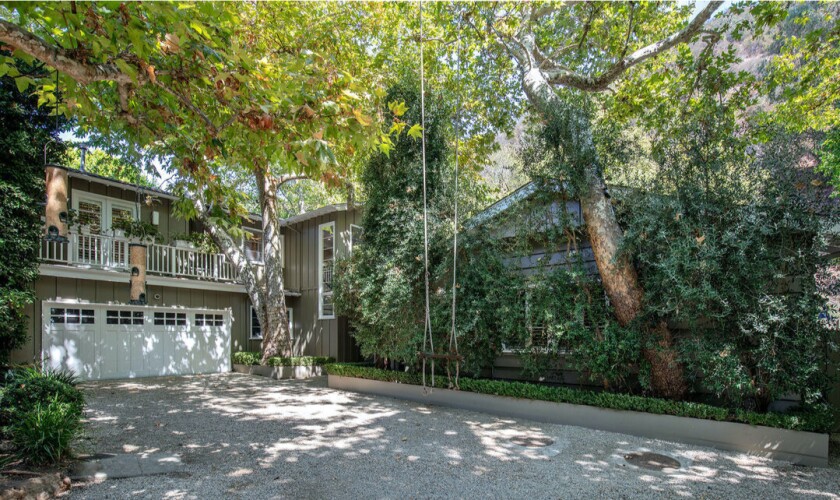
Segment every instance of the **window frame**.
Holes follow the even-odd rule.
[[[126,210],[132,214],[133,220],[138,220],[139,216],[137,207],[135,203],[129,201],[80,190],[73,189],[71,195],[73,209],[78,212],[80,202],[85,201],[100,204],[100,235],[104,235],[113,229],[112,213],[114,208]]]
[[[324,287],[323,275],[324,259],[324,246],[323,229],[331,226],[333,238],[332,248],[333,256],[332,260],[333,264],[333,271],[334,273],[335,259],[337,254],[336,221],[332,221],[319,224],[317,236],[318,240],[318,252],[317,256],[318,272],[318,320],[331,320],[336,318],[333,302],[333,315],[324,315],[323,312],[324,299],[327,294],[332,298],[333,292],[325,292]]]
[[[249,305],[249,329],[248,333],[249,335],[248,340],[263,340],[262,329],[262,325],[259,325],[260,331],[260,336],[254,336],[253,331],[255,318],[258,324],[259,323],[259,319],[255,312],[253,305]],[[287,315],[289,322],[290,339],[294,340],[294,309],[287,306]]]
[[[348,237],[349,247],[348,251],[351,255],[356,247],[361,245],[363,242],[364,230],[363,226],[356,224],[350,224],[349,229],[349,239]],[[357,243],[354,238],[354,229],[358,229],[360,236],[360,241]]]
[[[246,244],[251,240],[243,235],[241,239],[241,245],[243,252],[250,261],[254,263],[260,264],[264,263],[265,259],[264,252],[265,248],[264,239],[264,230],[247,227],[242,227],[243,231],[251,235],[252,238],[258,238],[260,243],[258,253],[259,259],[252,259],[250,255],[251,249]],[[284,247],[281,234],[281,247],[284,251]],[[283,256],[281,251],[281,266],[283,262]]]

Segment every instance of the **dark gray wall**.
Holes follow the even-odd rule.
[[[346,318],[339,317],[327,320],[318,319],[318,225],[335,220],[336,238],[336,254],[338,258],[346,256],[348,251],[351,224],[361,225],[361,212],[357,210],[336,212],[304,221],[284,228],[286,273],[286,288],[300,293],[301,297],[288,300],[291,307],[295,307],[295,322],[298,329],[294,347],[296,354],[332,356],[341,361],[349,361],[358,359],[358,351],[349,333]]]

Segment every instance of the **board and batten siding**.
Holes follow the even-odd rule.
[[[158,196],[153,192],[148,193],[152,198],[152,206],[146,205],[146,195],[131,186],[127,185],[123,188],[97,182],[97,178],[82,178],[70,176],[70,196],[69,205],[72,206],[72,198],[75,191],[82,191],[134,203],[139,209],[140,221],[151,222],[153,210],[159,212],[159,223],[157,227],[159,232],[167,245],[171,240],[171,236],[189,232],[189,223],[173,214],[172,200]]]
[[[335,319],[318,319],[318,229],[321,224],[335,221],[335,254],[338,259],[347,256],[350,245],[351,225],[361,225],[361,211],[357,210],[341,210],[284,227],[286,274],[286,289],[301,293],[300,297],[287,297],[287,304],[294,309],[295,332],[293,346],[296,355],[331,356],[341,361],[353,361],[359,358],[358,350],[350,334],[347,319],[336,315]]]
[[[127,277],[125,283],[46,276],[41,276],[36,280],[35,289],[37,300],[25,308],[28,319],[28,342],[20,349],[13,352],[11,361],[15,363],[31,362],[40,358],[42,325],[42,300],[67,300],[98,303],[128,304],[130,288]],[[201,290],[150,285],[146,288],[150,306],[177,306],[189,308],[225,309],[230,307],[232,316],[231,351],[243,350],[248,342],[249,301],[246,294],[228,291]]]

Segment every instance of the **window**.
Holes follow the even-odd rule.
[[[224,326],[224,320],[223,315],[219,314],[200,314],[195,314],[195,319],[194,326]]]
[[[73,207],[78,213],[79,225],[88,228],[90,235],[82,234],[78,236],[78,247],[76,257],[80,262],[104,266],[126,266],[128,261],[127,244],[125,240],[116,240],[109,244],[108,240],[104,240],[98,235],[109,234],[109,231],[118,220],[132,220],[136,218],[137,209],[134,203],[81,191],[73,190]]]
[[[250,329],[249,338],[255,340],[262,339],[262,332],[258,317],[255,309],[251,305],[250,310]],[[290,338],[294,339],[294,312],[292,308],[287,308],[287,313],[289,321]]]
[[[254,339],[262,339],[261,326],[256,311],[252,306],[250,309],[250,317],[251,315],[250,324],[250,333],[249,338]]]
[[[334,266],[335,240],[335,222],[320,224],[318,233],[319,237],[318,265],[319,279],[319,319],[335,319],[334,313],[332,281]]]
[[[157,326],[186,326],[186,313],[155,312],[153,322]]]
[[[362,226],[356,225],[350,225],[350,250],[351,252],[355,250],[357,246],[363,244],[363,230]]]
[[[67,308],[50,308],[50,320],[51,324],[95,324],[95,319],[94,310],[89,309]]]
[[[106,324],[113,325],[143,325],[145,320],[145,316],[143,311],[117,310],[106,310]]]
[[[73,202],[73,207],[78,213],[78,218],[81,225],[89,226],[91,234],[101,234],[105,230],[111,229],[118,220],[134,220],[137,216],[137,210],[135,204],[131,202],[82,191],[74,190],[72,194]]]
[[[246,256],[249,260],[257,262],[263,262],[263,240],[262,233],[250,230],[246,230],[247,235],[244,237],[243,244]]]

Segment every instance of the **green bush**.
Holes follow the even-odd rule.
[[[330,363],[334,363],[335,359],[331,357],[311,356],[304,356],[300,357],[273,357],[268,359],[268,366],[318,366]],[[234,364],[251,365],[260,365],[261,353],[257,352],[240,351],[233,354],[232,359]]]
[[[232,357],[232,361],[234,364],[249,365],[259,365],[261,358],[261,353],[257,352],[240,351],[233,353]]]
[[[76,380],[74,376],[65,372],[50,370],[42,370],[36,367],[14,368],[6,373],[3,384],[0,388],[0,433],[10,439],[16,456],[30,463],[39,465],[57,462],[69,456],[71,444],[81,431],[81,419],[84,406],[84,396],[76,386]]]
[[[69,405],[80,419],[84,406],[84,396],[76,387],[76,378],[64,372],[49,370],[41,370],[35,367],[13,369],[7,373],[0,398],[0,429],[7,428],[32,411],[38,406],[50,401],[57,401]]]
[[[521,382],[465,378],[461,378],[459,385],[462,391],[544,401],[592,406],[604,408],[722,421],[730,421],[770,427],[815,432],[828,432],[833,424],[832,410],[826,405],[815,405],[802,412],[790,413],[759,413],[740,410],[732,411],[725,408],[699,403],[667,400],[655,398],[607,392],[598,392],[562,387],[547,386]],[[421,384],[421,374],[385,370],[346,364],[330,364],[325,366],[327,374],[416,385]],[[436,386],[446,387],[447,379],[445,374],[436,374]]]
[[[47,402],[38,402],[30,409],[20,414],[19,418],[13,422],[10,428],[11,439],[16,455],[24,459],[28,462],[36,465],[56,463],[70,456],[71,445],[82,430],[78,405],[62,401],[60,396],[56,396]]]
[[[275,357],[269,358],[268,363],[269,366],[319,366],[330,363],[334,363],[335,359],[331,357],[309,356],[305,356],[301,357],[294,357],[290,358],[286,357]]]

